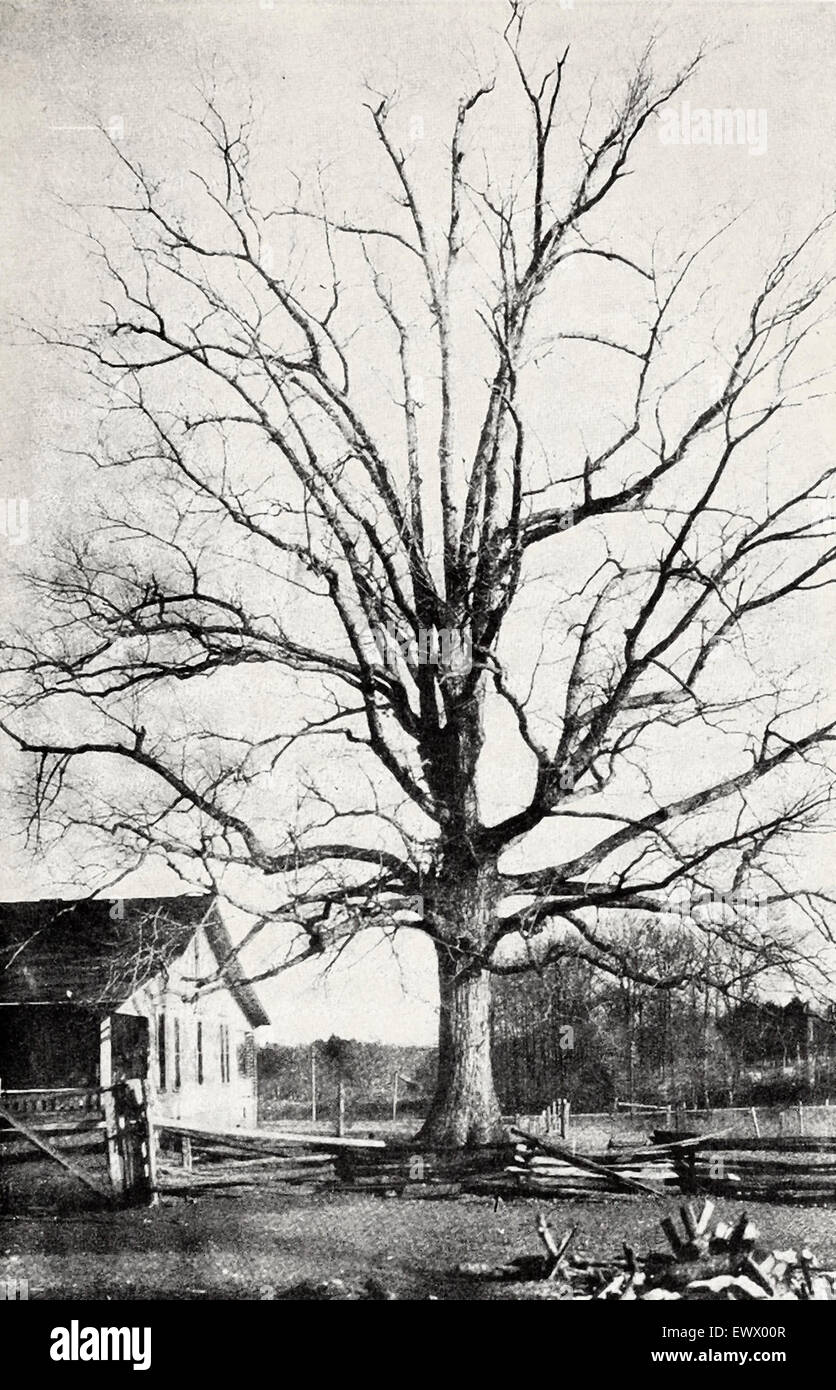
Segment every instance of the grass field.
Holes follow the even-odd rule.
[[[31,1298],[182,1298],[251,1299],[280,1297],[299,1284],[339,1278],[352,1285],[373,1278],[400,1297],[455,1299],[495,1297],[500,1290],[453,1274],[458,1262],[499,1263],[541,1249],[534,1229],[537,1210],[546,1210],[558,1231],[577,1223],[576,1247],[596,1259],[619,1255],[625,1238],[641,1253],[665,1245],[658,1226],[660,1217],[676,1210],[676,1200],[657,1201],[640,1197],[557,1203],[519,1197],[501,1204],[495,1212],[492,1199],[477,1197],[430,1201],[352,1195],[285,1195],[268,1186],[239,1195],[167,1198],[156,1209],[54,1216],[0,1217],[0,1278],[27,1278]],[[836,1208],[785,1207],[752,1203],[746,1207],[769,1247],[810,1245],[824,1266],[836,1267]],[[715,1219],[727,1219],[741,1209],[738,1204],[718,1199]]]

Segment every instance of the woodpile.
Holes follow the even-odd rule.
[[[571,1253],[576,1227],[557,1237],[543,1214],[538,1215],[537,1232],[545,1253],[521,1258],[502,1266],[459,1265],[456,1274],[518,1285],[514,1297],[544,1296],[576,1300],[598,1299],[624,1301],[693,1300],[734,1301],[828,1301],[836,1299],[836,1272],[820,1270],[811,1250],[766,1250],[760,1246],[760,1233],[743,1211],[733,1225],[721,1221],[710,1227],[715,1204],[707,1200],[699,1216],[689,1203],[680,1207],[681,1232],[672,1217],[666,1216],[661,1223],[669,1248],[639,1258],[631,1246],[624,1244],[622,1261],[605,1263]]]
[[[517,1141],[512,1162],[505,1170],[515,1180],[518,1191],[565,1197],[587,1196],[596,1193],[644,1192],[655,1195],[678,1186],[679,1182],[672,1150],[668,1148],[641,1150],[613,1151],[592,1157],[573,1153],[569,1148],[545,1137],[514,1128]]]
[[[760,1233],[743,1211],[733,1225],[721,1221],[710,1229],[714,1205],[708,1200],[698,1218],[690,1204],[680,1207],[682,1236],[670,1216],[660,1222],[670,1245],[669,1251],[649,1253],[642,1265],[625,1255],[625,1266],[596,1296],[600,1298],[657,1300],[668,1299],[736,1301],[786,1300],[831,1300],[836,1298],[836,1273],[819,1271],[811,1250],[766,1251],[759,1247]]]

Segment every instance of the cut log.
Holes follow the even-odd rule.
[[[715,1208],[715,1203],[707,1199],[704,1202],[702,1210],[697,1222],[697,1235],[705,1234]]]
[[[680,1215],[683,1226],[690,1241],[696,1241],[698,1233],[696,1216],[690,1204],[685,1202],[680,1208]]]
[[[678,1253],[681,1249],[683,1243],[676,1228],[674,1221],[671,1217],[664,1217],[660,1224],[663,1231],[674,1253]]]

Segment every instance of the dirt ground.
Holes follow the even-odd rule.
[[[30,1298],[270,1299],[291,1296],[300,1284],[335,1279],[358,1285],[371,1278],[398,1297],[455,1299],[496,1297],[496,1290],[453,1273],[458,1262],[502,1262],[540,1249],[535,1230],[536,1211],[544,1209],[559,1232],[577,1222],[576,1248],[598,1259],[619,1255],[624,1238],[640,1252],[665,1245],[658,1226],[660,1217],[676,1210],[676,1200],[656,1201],[639,1197],[552,1203],[517,1197],[494,1207],[493,1198],[477,1197],[423,1201],[374,1195],[281,1193],[268,1185],[240,1195],[202,1195],[194,1200],[168,1196],[153,1210],[0,1217],[0,1278],[28,1279]],[[836,1267],[836,1208],[790,1207],[754,1203],[746,1207],[769,1247],[811,1246],[823,1266]],[[740,1207],[718,1199],[715,1219],[729,1219]]]

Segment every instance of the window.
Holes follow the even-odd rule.
[[[181,1086],[181,1027],[180,1020],[175,1017],[173,1027],[173,1060],[174,1064],[173,1087],[174,1090],[179,1090]]]
[[[160,1091],[165,1091],[167,1084],[166,1022],[166,1016],[164,1012],[158,1016],[156,1033],[157,1045],[158,1087]]]
[[[230,1051],[229,1028],[227,1024],[220,1024],[220,1074],[222,1083],[228,1083],[230,1080]]]
[[[197,1084],[203,1084],[204,1080],[203,1030],[203,1025],[201,1021],[197,1021],[196,1028],[196,1060]]]

